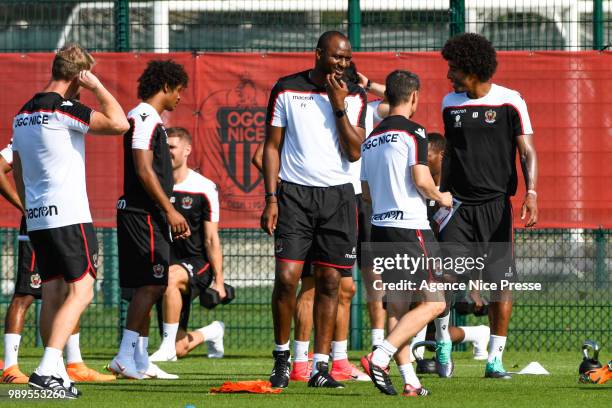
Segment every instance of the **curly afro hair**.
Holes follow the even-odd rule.
[[[183,67],[183,66],[171,60],[153,60],[148,63],[147,67],[138,80],[138,97],[142,100],[146,100],[163,90],[165,86],[171,89],[175,89],[179,86],[186,87],[188,83],[188,76]]]
[[[444,46],[441,53],[445,60],[451,61],[466,74],[474,74],[481,82],[485,82],[491,79],[497,68],[496,52],[490,41],[483,36],[473,33],[465,33],[456,36],[448,40]]]

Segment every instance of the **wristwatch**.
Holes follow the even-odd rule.
[[[337,118],[341,118],[346,115],[346,110],[342,109],[343,110],[339,109],[334,111],[335,115]]]

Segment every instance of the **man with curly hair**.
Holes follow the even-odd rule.
[[[175,109],[180,100],[180,93],[187,86],[188,78],[183,66],[171,60],[155,60],[150,62],[138,81],[138,96],[142,102],[128,113],[130,128],[124,136],[124,193],[117,202],[117,223],[120,287],[133,290],[119,351],[109,365],[109,369],[119,375],[132,379],[153,378],[173,379],[178,377],[166,373],[149,361],[147,348],[151,308],[163,294],[168,283],[168,271],[171,239],[186,239],[191,233],[186,219],[174,208],[170,200],[174,184],[171,158],[161,114]]]
[[[536,187],[537,183],[537,158],[533,143],[533,134],[526,104],[518,92],[490,82],[497,66],[496,51],[486,38],[478,34],[466,33],[449,39],[443,48],[442,55],[448,63],[448,78],[455,89],[443,99],[442,109],[447,145],[443,161],[441,191],[449,191],[461,204],[452,218],[439,234],[439,241],[453,243],[453,248],[460,248],[454,256],[486,256],[483,280],[499,284],[501,280],[516,281],[516,275],[513,245],[513,219],[510,199],[517,191],[517,174],[515,160],[517,149],[523,171],[526,191],[521,211],[521,220],[528,216],[525,227],[536,225],[538,215]],[[510,375],[503,368],[502,360],[512,308],[511,290],[491,291],[492,302],[489,307],[489,317],[491,332],[485,378],[510,379]],[[442,365],[450,360],[451,338],[438,342],[437,359]]]

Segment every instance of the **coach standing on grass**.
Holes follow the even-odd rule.
[[[316,291],[314,315],[315,333],[315,352],[309,386],[339,388],[342,384],[333,379],[328,371],[328,361],[338,304],[339,270],[352,268],[356,258],[357,235],[355,194],[351,182],[350,163],[360,159],[360,147],[365,135],[366,94],[364,90],[355,84],[346,83],[341,79],[351,60],[352,54],[350,42],[342,33],[330,31],[321,35],[317,44],[314,68],[279,79],[270,95],[267,116],[267,128],[263,160],[266,206],[261,217],[261,226],[269,234],[274,234],[276,263],[272,307],[275,338],[274,365],[270,378],[273,387],[287,387],[289,380],[290,366],[289,337],[296,299],[296,291],[305,258],[309,251],[313,258]],[[279,175],[282,182],[277,186]]]
[[[79,320],[80,316],[93,298],[93,286],[96,275],[98,246],[90,212],[86,187],[85,164],[85,133],[122,134],[129,126],[121,106],[90,71],[95,62],[89,53],[77,45],[67,45],[58,51],[52,64],[52,78],[45,88],[23,106],[13,121],[13,140],[15,181],[21,202],[25,204],[25,211],[28,233],[37,257],[36,261],[42,278],[41,334],[45,348],[41,362],[29,379],[31,388],[56,391],[68,398],[77,398],[79,393],[68,379],[62,357],[62,351]],[[76,100],[82,87],[94,94],[100,106],[99,113]]]
[[[165,129],[160,115],[165,111],[173,111],[180,100],[180,92],[187,86],[188,78],[183,66],[170,60],[155,60],[150,62],[138,80],[138,97],[143,101],[128,113],[130,129],[124,136],[124,193],[117,202],[117,223],[120,287],[134,289],[128,310],[119,351],[109,365],[110,370],[121,376],[135,379],[152,378],[174,379],[179,377],[168,374],[149,361],[147,349],[151,307],[162,297],[167,285],[170,253],[170,240],[187,238],[190,234],[188,223],[170,202],[174,183],[171,158]]]
[[[528,216],[525,227],[536,225],[538,215],[536,186],[537,180],[537,158],[533,143],[533,133],[526,105],[518,92],[492,83],[491,79],[497,67],[496,53],[489,40],[477,34],[469,33],[457,36],[447,41],[442,51],[442,55],[448,63],[448,77],[455,91],[443,98],[442,109],[447,146],[443,161],[441,190],[451,192],[462,204],[439,235],[440,242],[463,243],[473,243],[486,252],[487,262],[484,272],[484,280],[499,283],[500,279],[515,280],[516,276],[513,243],[512,205],[509,198],[516,193],[517,184],[516,155],[518,149],[527,191],[521,211],[521,220]],[[485,377],[507,379],[511,376],[503,368],[502,359],[512,308],[511,291],[491,292],[492,300],[488,309],[491,333]],[[459,255],[474,255],[472,249],[464,245]]]

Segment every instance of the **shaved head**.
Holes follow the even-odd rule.
[[[348,37],[342,33],[338,31],[327,31],[322,34],[319,38],[316,47],[320,49],[324,50],[328,48],[332,39],[337,38],[339,38],[343,40],[349,41]]]

